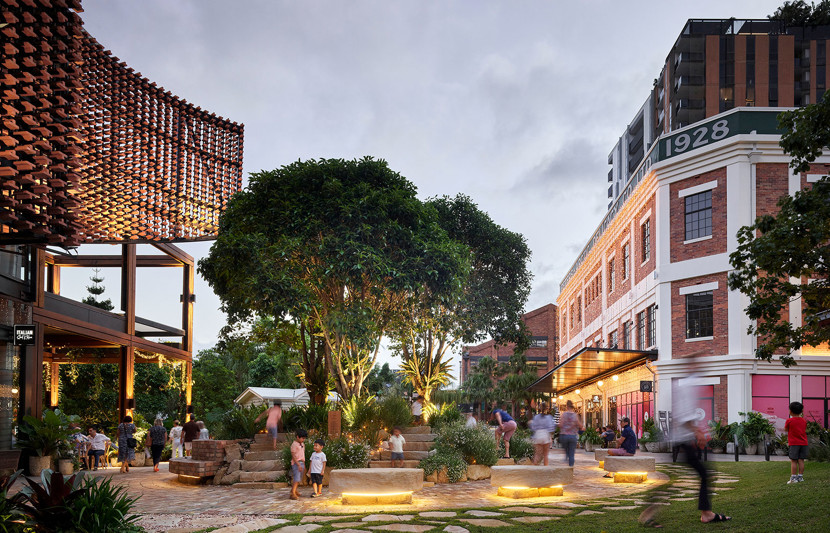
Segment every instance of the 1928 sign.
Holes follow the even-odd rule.
[[[36,326],[33,324],[27,324],[19,325],[17,324],[13,326],[13,344],[16,346],[20,346],[33,345],[35,342],[35,331]]]

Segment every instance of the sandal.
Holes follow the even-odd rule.
[[[731,520],[732,518],[722,514],[715,513],[713,518],[711,520],[703,522],[701,523],[723,522]]]

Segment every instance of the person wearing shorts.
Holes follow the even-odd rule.
[[[404,437],[402,435],[401,427],[395,427],[393,430],[393,435],[389,437],[387,445],[388,444],[391,456],[391,462],[393,467],[397,467],[404,468],[404,459],[403,446],[406,442]]]
[[[292,486],[290,499],[295,500],[299,499],[299,495],[297,491],[298,486],[302,479],[305,472],[305,453],[304,442],[307,437],[307,432],[302,429],[298,429],[296,433],[296,437],[290,448],[292,458],[291,462],[292,480]]]
[[[320,496],[322,491],[323,477],[327,460],[325,453],[323,451],[324,441],[319,439],[314,442],[313,447],[314,451],[311,455],[310,460],[310,475],[313,490],[312,494],[312,498]]]
[[[502,438],[505,446],[505,458],[510,458],[510,441],[517,428],[517,425],[514,419],[504,410],[496,408],[492,411],[491,415],[495,420],[497,422],[498,426],[495,432],[495,436],[497,447]]]
[[[789,453],[788,454],[791,461],[791,477],[787,484],[791,484],[803,482],[804,462],[808,457],[809,444],[806,434],[806,422],[803,417],[803,404],[800,402],[792,402],[789,406],[790,416],[785,423],[785,428],[788,438]]]
[[[276,401],[270,408],[264,411],[256,418],[255,422],[259,422],[262,418],[267,417],[266,422],[266,429],[268,434],[272,440],[274,450],[276,451],[278,434],[278,427],[282,414],[281,402]]]

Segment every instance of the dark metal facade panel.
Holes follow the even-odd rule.
[[[0,137],[0,241],[42,243],[71,246],[86,242],[139,242],[199,240],[214,237],[218,229],[218,218],[231,195],[242,187],[243,126],[214,115],[175,96],[147,80],[110,53],[82,28],[79,0],[0,0],[0,95],[2,99]]]
[[[605,376],[610,373],[620,372],[637,365],[657,359],[657,351],[621,350],[589,347],[581,350],[555,367],[527,388],[536,392],[554,392],[558,394],[564,393]]]

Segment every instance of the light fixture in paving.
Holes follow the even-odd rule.
[[[615,483],[643,483],[647,481],[647,472],[614,472],[614,476],[613,478]]]

